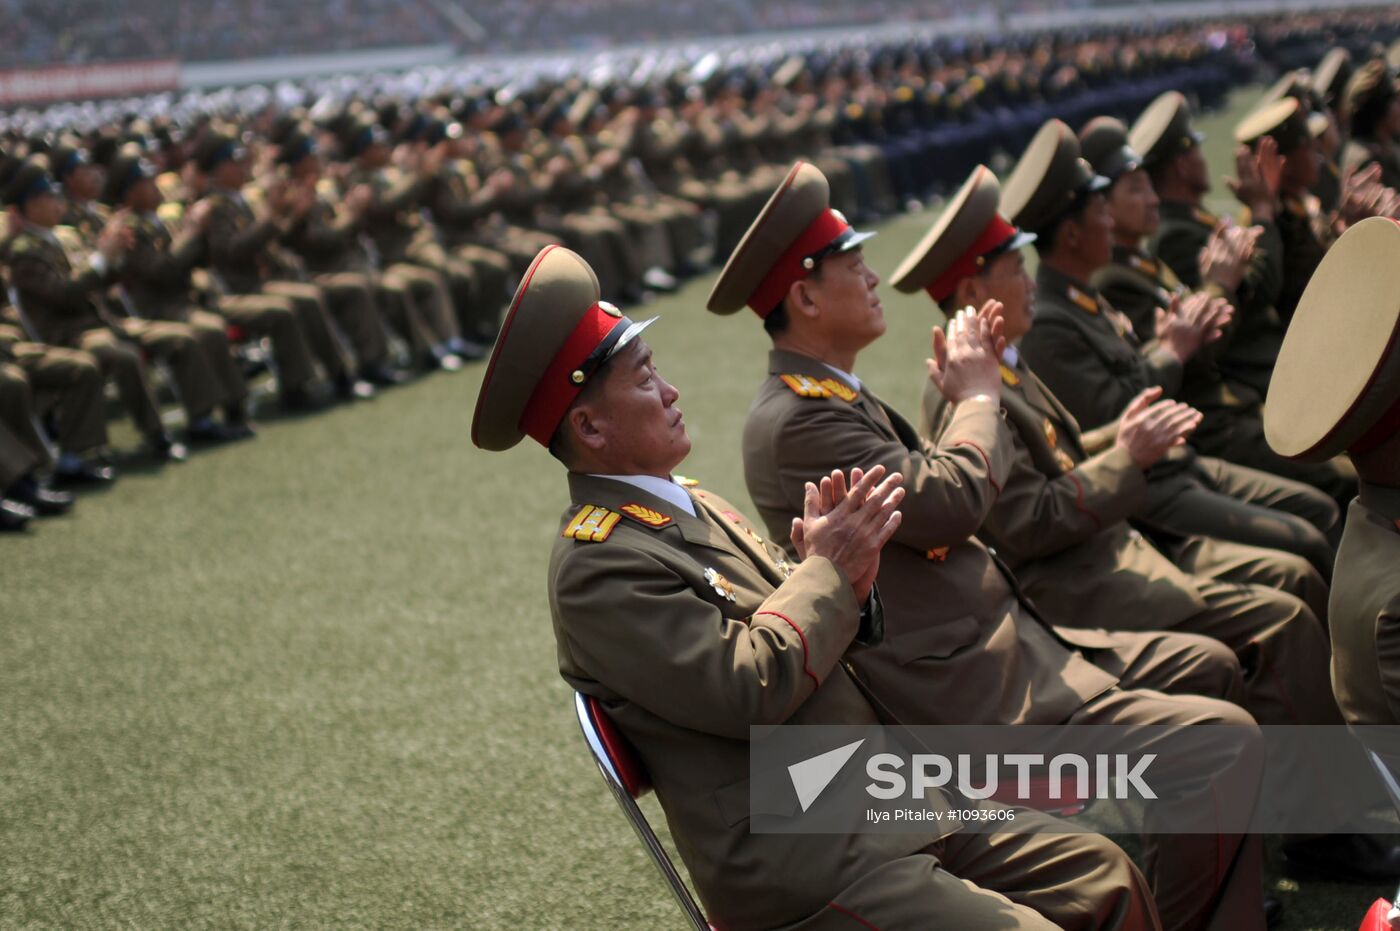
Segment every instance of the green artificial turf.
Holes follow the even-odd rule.
[[[467,429],[483,367],[436,375],[366,402],[309,418],[263,422],[258,440],[199,454],[187,463],[158,470],[130,470],[110,491],[84,495],[73,514],[0,539],[0,926],[7,928],[679,928],[678,914],[596,773],[578,734],[568,690],[557,674],[544,585],[546,560],[566,496],[561,469],[530,442],[503,456],[478,452]],[[751,315],[719,319],[701,310],[712,274],[648,308],[664,318],[647,335],[663,373],[677,385],[696,450],[681,469],[747,508],[738,450],[739,427],[765,367],[765,339]],[[883,289],[890,333],[862,357],[858,375],[901,410],[916,411],[933,310],[926,298]],[[1389,890],[1308,885],[1286,891],[1292,928],[1354,929],[1372,898]],[[887,223],[866,249],[873,267],[885,277],[935,216],[930,212]],[[1228,114],[1203,120],[1217,176],[1228,172],[1228,127],[1247,101],[1239,99]],[[645,808],[662,828],[654,800]]]

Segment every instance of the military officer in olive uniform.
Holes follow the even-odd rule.
[[[1307,557],[1324,577],[1330,577],[1336,535],[1341,532],[1337,505],[1329,496],[1308,484],[1179,448],[1150,472],[1150,503],[1143,515],[1162,529],[1185,535],[1197,534],[1291,552]],[[1090,282],[1113,309],[1122,311],[1132,320],[1134,336],[1144,340],[1156,337],[1156,314],[1169,312],[1173,301],[1187,301],[1190,293],[1166,264],[1148,255],[1141,242],[1156,231],[1158,201],[1139,158],[1128,143],[1126,127],[1114,118],[1095,118],[1081,132],[1082,153],[1094,171],[1110,181],[1105,198],[1113,224],[1113,260],[1095,271]],[[1206,346],[1183,366],[1182,383],[1175,397],[1199,411],[1202,419],[1190,438],[1193,444],[1209,447],[1215,434],[1247,431],[1260,438],[1262,409],[1251,391],[1241,397],[1215,366],[1215,343]],[[1204,251],[1208,261],[1203,292],[1208,298],[1227,298],[1235,292],[1257,233],[1240,227],[1219,227]]]
[[[907,421],[871,393],[852,372],[858,351],[884,332],[874,275],[865,264],[859,246],[865,238],[829,208],[826,180],[815,167],[801,162],[794,166],[734,252],[706,303],[718,315],[752,308],[773,340],[768,376],[749,411],[743,438],[745,481],[771,535],[777,539],[800,513],[805,486],[845,458],[863,468],[883,467],[906,476],[903,520],[881,558],[878,579],[885,610],[885,642],[850,651],[851,666],[888,715],[906,724],[1078,724],[1204,721],[1247,724],[1253,718],[1232,703],[1193,695],[1180,697],[1133,689],[1171,691],[1212,664],[1235,677],[1235,666],[1209,638],[1185,635],[1115,633],[1054,627],[1034,609],[1005,565],[973,538],[1004,489],[1014,463],[1014,445],[999,409],[998,340],[987,314],[965,310],[936,338],[930,374],[955,409],[939,446],[923,444]],[[1258,840],[1226,835],[1165,838],[1155,833],[1147,838],[1155,898],[1167,927],[1264,927]],[[1202,857],[1222,854],[1230,867],[1209,877],[1198,870]]]
[[[64,196],[65,208],[61,225],[76,229],[87,243],[93,243],[109,219],[108,209],[98,200],[102,187],[102,170],[91,162],[78,140],[65,138],[49,152],[50,169]]]
[[[445,156],[436,175],[429,180],[424,199],[444,248],[452,255],[468,263],[476,275],[482,320],[497,326],[510,296],[510,285],[516,275],[510,255],[484,243],[482,232],[495,208],[499,189],[509,186],[512,179],[508,172],[497,172],[482,180],[477,173],[476,166],[468,160],[469,147],[460,124],[452,120],[433,119],[423,131],[424,146],[444,149]]]
[[[220,392],[229,439],[251,437],[246,408],[248,389],[242,370],[233,355],[224,318],[197,306],[191,294],[191,271],[202,255],[198,236],[184,235],[177,244],[158,211],[164,199],[155,183],[153,170],[137,150],[119,154],[110,165],[102,197],[108,206],[122,209],[132,241],[117,274],[130,306],[145,320],[185,325],[202,347]]]
[[[1269,658],[1248,669],[1243,704],[1262,723],[1335,720],[1325,662],[1326,634],[1313,613],[1292,597],[1265,587],[1223,581],[1179,567],[1126,522],[1148,509],[1151,467],[1187,438],[1200,416],[1177,402],[1156,401],[1159,391],[1148,390],[1130,402],[1109,448],[1089,456],[1075,421],[1011,345],[1000,360],[1001,402],[1014,447],[1012,466],[978,534],[1005,559],[1039,609],[1058,623],[1076,627],[1145,630],[1185,630],[1214,637],[1246,656],[1260,652]],[[1018,250],[1034,240],[998,215],[999,186],[989,170],[979,167],[895,274],[895,286],[903,291],[926,289],[946,306],[974,306],[998,300],[1008,342],[1020,339],[1032,326],[1033,288]],[[931,383],[925,390],[926,435],[941,438],[956,411]],[[1291,588],[1311,583],[1310,597],[1323,610],[1327,588],[1304,565],[1292,568]],[[1125,605],[1133,605],[1131,621],[1125,617]]]
[[[115,478],[115,469],[95,459],[108,442],[104,391],[105,379],[97,361],[90,353],[28,341],[20,327],[4,324],[0,328],[0,363],[17,368],[25,377],[39,410],[48,412],[53,428],[52,441],[58,450],[53,472],[55,482],[62,485],[106,485]]]
[[[338,396],[344,400],[373,397],[374,387],[356,377],[356,360],[333,320],[323,291],[312,283],[296,280],[297,272],[274,246],[291,222],[294,206],[285,183],[277,180],[263,194],[265,212],[256,212],[242,193],[247,177],[244,152],[228,134],[210,130],[198,144],[193,161],[209,189],[195,209],[208,212],[197,225],[201,230],[203,255],[225,295],[276,297],[280,306],[290,306],[306,344],[332,381]],[[221,302],[221,310],[231,321],[256,333],[270,325],[264,303]],[[293,409],[315,406],[307,390],[309,379],[300,369],[288,374],[279,370],[279,377],[290,379],[279,385],[284,405]],[[371,332],[373,308],[356,303],[341,305],[353,318],[351,332]]]
[[[34,394],[26,374],[20,367],[0,360],[0,530],[20,530],[32,516],[52,516],[66,512],[74,504],[72,495],[51,489],[42,473],[54,464],[51,450],[38,428]],[[100,376],[95,383],[99,404],[101,393]]]
[[[815,931],[859,926],[914,930],[940,922],[956,928],[1160,928],[1144,879],[1117,847],[1093,835],[1034,833],[992,836],[944,828],[926,833],[795,835],[750,832],[748,815],[749,729],[752,724],[875,724],[880,719],[840,660],[851,643],[878,638],[872,585],[881,546],[899,524],[897,477],[868,472],[842,507],[831,509],[812,485],[798,533],[802,560],[794,564],[724,500],[671,476],[690,449],[675,390],[661,378],[635,325],[601,299],[596,276],[574,253],[552,246],[528,270],[507,316],[478,398],[472,440],[483,449],[505,450],[529,435],[568,467],[571,503],[562,517],[549,567],[549,594],[561,674],[570,685],[596,701],[635,748],[650,778],[710,922],[737,931],[782,927]],[[852,541],[845,548],[831,546],[838,528]],[[1024,812],[1031,832],[1045,819]]]
[[[314,359],[289,298],[270,295],[203,292],[195,280],[195,271],[207,263],[206,231],[213,203],[207,200],[187,210],[183,204],[166,200],[158,178],[153,180],[140,152],[123,152],[113,159],[105,189],[105,198],[112,205],[130,210],[133,245],[123,270],[123,284],[134,303],[153,319],[193,321],[200,332],[212,332],[216,324],[227,333],[226,321],[253,337],[267,337],[271,343],[278,384],[285,398],[301,396],[316,377]],[[232,397],[242,396],[242,374],[230,371],[223,374]],[[207,300],[216,312],[207,314],[197,308]]]
[[[1335,571],[1331,600],[1332,681],[1342,713],[1351,725],[1400,725],[1400,519],[1400,223],[1376,217],[1361,222],[1344,233],[1322,261],[1299,304],[1280,355],[1266,405],[1265,426],[1270,444],[1282,455],[1321,461],[1345,453],[1355,464],[1361,480],[1360,496],[1351,503]]]
[[[1396,78],[1383,60],[1372,60],[1359,67],[1348,81],[1343,92],[1343,114],[1348,124],[1349,138],[1343,150],[1342,167],[1344,172],[1355,171],[1372,164],[1380,165],[1382,184],[1394,189],[1400,189],[1400,90]]]
[[[1158,97],[1131,127],[1130,147],[1140,155],[1161,204],[1161,224],[1149,248],[1154,258],[1167,264],[1185,286],[1194,290],[1205,286],[1201,269],[1202,253],[1222,219],[1203,207],[1203,198],[1211,189],[1210,171],[1200,144],[1204,137],[1191,126],[1189,105],[1182,95],[1172,90]],[[1218,364],[1236,392],[1250,393],[1261,402],[1282,335],[1282,327],[1273,306],[1282,284],[1282,245],[1276,224],[1277,176],[1256,160],[1245,155],[1236,159],[1241,175],[1235,192],[1249,213],[1249,224],[1260,227],[1259,238],[1244,276],[1231,299],[1236,314],[1228,334],[1228,345],[1218,353]],[[1268,468],[1212,448],[1205,451],[1255,467]]]
[[[1112,424],[1134,396],[1155,385],[1169,398],[1178,397],[1186,369],[1230,323],[1230,303],[1208,292],[1187,299],[1162,315],[1155,341],[1142,344],[1129,321],[1090,284],[1095,273],[1109,264],[1112,256],[1112,221],[1105,195],[1109,180],[1096,174],[1079,156],[1078,141],[1065,124],[1053,120],[1045,125],[1017,166],[1003,193],[1003,211],[1010,221],[1038,234],[1037,321],[1019,347],[1030,365],[1086,431]],[[1290,496],[1259,475],[1241,475],[1224,467],[1207,469],[1202,478],[1244,500],[1295,513],[1326,533],[1335,521],[1333,509],[1317,506],[1309,496]],[[1180,519],[1194,522],[1192,532],[1205,532],[1224,515],[1194,508]],[[1190,450],[1182,450],[1158,468],[1164,470],[1196,466]],[[1192,507],[1192,502],[1157,499],[1164,507]],[[1235,417],[1241,433],[1249,428],[1250,418]],[[1276,459],[1260,441],[1258,458]],[[1324,569],[1327,562],[1314,548],[1309,554]],[[1213,443],[1202,443],[1201,452],[1212,452]],[[1323,489],[1335,498],[1340,487]],[[1231,434],[1234,430],[1218,429],[1213,434]],[[1220,457],[1238,463],[1235,456]]]
[[[366,115],[350,123],[342,135],[340,157],[351,164],[343,182],[347,191],[361,186],[371,193],[361,222],[375,250],[378,263],[385,268],[403,263],[421,266],[438,273],[446,284],[457,320],[459,334],[448,341],[453,353],[466,358],[480,358],[496,324],[489,301],[483,303],[479,281],[471,265],[448,254],[437,242],[423,215],[429,186],[445,162],[446,154],[440,147],[426,148],[413,139],[404,144],[412,164],[402,170],[391,165],[393,143],[383,127]]]
[[[102,310],[102,292],[114,282],[114,270],[127,248],[129,236],[114,223],[104,228],[86,268],[75,269],[54,231],[63,206],[43,159],[30,159],[16,173],[7,189],[6,202],[17,209],[23,220],[21,230],[9,244],[7,258],[10,280],[19,302],[15,310],[23,330],[35,341],[84,351],[95,357],[105,376],[116,383],[123,403],[153,456],[162,460],[183,460],[186,448],[172,439],[164,424],[139,351],[121,328],[120,322]],[[165,333],[173,347],[170,355],[192,427],[214,407],[217,397],[208,381],[208,368],[198,344],[185,334]]]

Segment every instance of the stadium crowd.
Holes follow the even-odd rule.
[[[289,96],[214,94],[46,130],[12,122],[0,153],[5,303],[0,313],[0,530],[72,509],[74,488],[117,479],[107,435],[109,385],[156,462],[179,462],[194,448],[254,439],[254,387],[271,384],[280,409],[311,413],[490,357],[473,425],[474,442],[494,451],[531,437],[569,468],[571,495],[549,570],[561,672],[637,745],[701,898],[718,927],[921,926],[935,916],[954,927],[1261,928],[1279,917],[1263,893],[1260,838],[1224,828],[1215,784],[1252,778],[1242,763],[1168,775],[1187,801],[1194,828],[1146,837],[1146,875],[1096,835],[809,836],[748,831],[749,723],[1337,724],[1386,721],[1371,672],[1329,682],[1328,630],[1352,630],[1353,598],[1395,585],[1393,561],[1368,578],[1337,556],[1365,512],[1393,505],[1395,439],[1365,422],[1351,458],[1281,454],[1265,439],[1264,403],[1290,320],[1314,318],[1306,287],[1335,245],[1400,214],[1400,89],[1394,67],[1400,10],[1386,9],[1017,36],[839,44],[728,57],[697,49],[686,63],[623,74],[528,74],[389,94],[374,80],[309,84]],[[674,400],[626,311],[719,264],[709,311],[753,310],[775,351],[743,436],[744,471],[761,524],[673,473],[690,448]],[[854,228],[941,197],[949,204],[891,281],[952,311],[935,338],[923,411],[911,424],[854,376],[856,357],[881,332],[876,284]],[[1267,66],[1279,78],[1235,131],[1237,223],[1204,209],[1211,182],[1192,117]],[[1386,882],[1400,876],[1400,848],[1367,833],[1289,839],[1284,853],[1296,868],[1339,881]],[[183,409],[179,433],[167,427],[166,394]],[[1032,242],[1041,260],[1032,280],[1021,253]],[[1016,164],[1002,186],[985,166]]]
[[[582,50],[794,30],[930,22],[974,18],[985,21],[991,6],[958,0],[924,3],[913,0],[844,0],[811,4],[773,0],[725,0],[709,3],[687,0],[660,5],[644,0],[545,0],[532,6],[535,15],[523,17],[509,4],[467,0],[439,5],[426,0],[338,0],[313,6],[249,0],[204,5],[184,0],[166,3],[116,3],[111,0],[52,0],[42,4],[3,0],[0,9],[10,26],[9,39],[0,50],[0,69],[145,59],[177,59],[188,62],[227,61],[391,47],[451,44],[466,52],[491,54],[572,49]],[[1272,23],[1255,21],[1248,29],[1272,62],[1276,42],[1330,43],[1334,35],[1355,35],[1350,20],[1369,14],[1328,14],[1325,24],[1316,17],[1293,16]],[[994,6],[998,16],[1063,11],[1107,3],[1047,3],[1042,0],[1016,0]],[[1172,15],[1169,5],[1159,14],[1165,19]]]
[[[57,130],[7,130],[0,179],[6,202],[4,370],[12,400],[13,464],[3,477],[5,526],[71,506],[71,497],[48,486],[111,481],[116,475],[107,448],[104,385],[110,381],[153,457],[180,460],[195,445],[252,437],[249,380],[271,370],[282,407],[298,410],[369,397],[420,370],[458,370],[492,344],[509,295],[539,249],[565,243],[593,266],[605,292],[626,306],[673,288],[731,251],[786,164],[805,155],[827,172],[835,206],[864,222],[950,192],[979,161],[1007,162],[1052,116],[1077,126],[1100,114],[1130,119],[1163,90],[1180,89],[1205,108],[1253,72],[1245,51],[1256,39],[1250,26],[1213,23],[1120,33],[1019,36],[1006,41],[939,40],[868,47],[856,43],[794,55],[684,65],[640,80],[548,76],[394,96],[346,85],[306,87],[300,100],[255,98],[255,107],[216,93],[172,116],[158,108]],[[1280,48],[1325,28],[1342,43],[1375,41],[1398,24],[1394,11],[1252,24]],[[165,393],[185,409],[185,433],[174,437],[160,414]]]

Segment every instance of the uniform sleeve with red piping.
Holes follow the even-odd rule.
[[[878,464],[904,476],[905,499],[900,506],[903,518],[894,540],[921,551],[962,543],[975,534],[997,497],[1010,468],[1010,436],[996,404],[975,400],[958,405],[944,441],[930,454],[909,425],[911,446],[882,433],[861,408],[842,402],[794,398],[774,430],[765,434],[768,425],[752,420],[746,428],[745,469],[750,492],[775,539],[784,539],[783,527],[802,512],[804,485],[836,470],[869,469]]]
[[[750,725],[781,724],[824,682],[856,635],[860,610],[848,581],[831,561],[816,557],[805,561],[747,617],[728,617],[702,592],[700,575],[651,551],[621,546],[588,544],[574,547],[557,565],[551,585],[551,600],[562,663],[578,669],[634,704],[671,723],[710,734],[748,740]]]
[[[1079,464],[1073,469],[1051,477],[1037,468],[1027,444],[1012,425],[1016,457],[1009,477],[982,529],[982,535],[1014,569],[1033,560],[1047,558],[1076,545],[1136,513],[1146,503],[1147,491],[1146,479],[1126,451],[1116,446]]]

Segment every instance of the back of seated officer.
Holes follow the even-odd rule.
[[[472,430],[474,443],[492,451],[512,447],[528,434],[568,467],[571,498],[549,564],[549,592],[561,673],[573,687],[598,699],[635,747],[651,776],[674,838],[713,923],[737,931],[762,928],[838,929],[858,924],[913,931],[940,922],[955,928],[1158,928],[1156,914],[1139,873],[1117,847],[1094,835],[1032,833],[1003,844],[986,834],[812,835],[750,833],[748,820],[749,728],[755,724],[875,724],[876,714],[838,661],[853,641],[876,639],[870,594],[882,546],[899,525],[900,477],[873,468],[840,504],[831,506],[832,476],[808,487],[803,515],[791,528],[802,562],[795,568],[722,498],[678,483],[671,474],[691,449],[674,388],[661,378],[635,324],[599,298],[597,279],[578,255],[554,246],[536,257],[509,311],[479,395]],[[1041,816],[1018,813],[1017,827],[1045,824]]]

